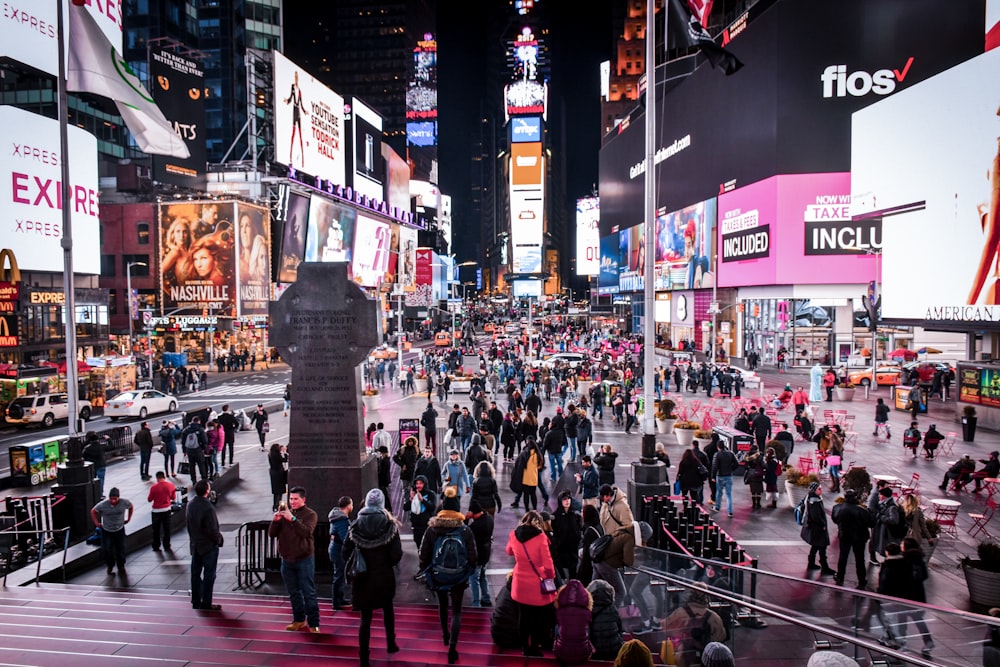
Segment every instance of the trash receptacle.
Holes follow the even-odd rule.
[[[12,446],[9,450],[11,477],[11,485],[15,487],[26,487],[36,485],[48,479],[47,475],[44,444]]]

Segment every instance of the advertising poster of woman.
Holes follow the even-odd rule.
[[[350,262],[352,258],[352,246],[356,214],[354,209],[340,205],[318,196],[313,196],[310,201],[308,230],[306,240],[306,261],[335,262]]]
[[[270,278],[270,247],[269,238],[270,224],[269,211],[263,208],[239,202],[237,206],[238,234],[238,255],[239,315],[267,315],[268,309]]]
[[[411,286],[415,284],[417,234],[417,230],[406,226],[400,226],[399,235],[399,267],[397,283],[404,286]]]
[[[296,193],[290,193],[283,228],[280,264],[278,274],[278,281],[284,283],[292,283],[296,281],[298,264],[302,262],[305,255],[305,248],[309,206],[309,197]]]
[[[211,201],[159,205],[161,237],[161,280],[164,311],[185,310],[192,312],[210,309],[214,314],[226,317],[236,317],[236,285],[235,231],[231,222],[234,204]]]

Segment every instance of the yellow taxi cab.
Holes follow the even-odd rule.
[[[877,366],[875,373],[875,384],[879,386],[899,385],[901,376],[901,369],[897,366]],[[868,386],[872,384],[872,368],[867,368],[850,372],[848,377],[851,384],[863,386]]]
[[[484,324],[483,329],[485,333],[493,333],[496,329],[495,325],[491,322],[488,322]]]
[[[381,346],[372,353],[372,356],[376,359],[393,359],[397,358],[398,354],[396,349],[388,346]]]
[[[435,346],[440,347],[452,346],[452,339],[451,335],[447,332],[443,332],[439,332],[435,335],[434,342]]]

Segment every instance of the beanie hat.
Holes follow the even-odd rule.
[[[891,487],[884,487],[879,490],[879,495],[884,498],[888,498],[893,496],[893,491]]]
[[[478,514],[484,511],[479,501],[472,499],[469,504],[469,512],[472,514]]]
[[[820,486],[818,482],[813,482],[809,484],[808,491],[809,493],[813,493],[818,490]]]
[[[812,654],[807,664],[807,667],[858,667],[859,663],[848,656],[834,651],[819,651]]]
[[[622,644],[614,663],[615,667],[653,667],[654,664],[652,656],[648,648],[642,641],[636,639],[632,639]]]
[[[460,512],[460,500],[454,487],[448,486],[444,493],[444,498],[442,502],[442,509],[450,511]]]
[[[701,663],[703,667],[735,667],[735,659],[731,650],[724,644],[717,642],[710,642],[703,648],[701,659]]]
[[[380,489],[376,488],[370,490],[366,496],[365,504],[367,508],[371,508],[380,510],[384,510],[385,500],[384,495]]]
[[[644,521],[640,521],[639,524],[641,538],[643,542],[647,542],[652,536],[653,532],[651,525]]]

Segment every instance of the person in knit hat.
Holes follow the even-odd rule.
[[[733,653],[726,645],[719,642],[710,642],[705,647],[702,653],[701,660],[702,667],[735,667],[736,663]]]
[[[458,660],[457,645],[461,623],[463,599],[468,583],[469,576],[475,570],[477,562],[477,545],[471,528],[465,525],[465,516],[460,509],[460,497],[453,485],[445,488],[442,508],[430,521],[421,543],[419,555],[419,570],[425,573],[425,581],[430,589],[437,593],[439,614],[444,645],[448,646],[448,664],[456,664]],[[467,559],[466,575],[457,582],[447,579],[435,569],[434,557],[439,549],[445,544],[445,540],[457,536],[464,542]],[[452,616],[449,630],[448,622],[449,604]]]
[[[848,656],[834,651],[817,651],[811,655],[807,663],[807,667],[858,667],[859,663]]]
[[[809,486],[809,491],[805,503],[805,515],[799,537],[811,546],[808,565],[809,570],[820,569],[822,575],[834,576],[838,573],[829,566],[826,550],[830,543],[828,528],[827,517],[821,497],[822,489],[818,482],[812,482]],[[818,554],[819,564],[815,563]]]
[[[623,644],[614,662],[614,667],[654,667],[653,659],[650,651],[642,641],[635,639],[631,639]]]

